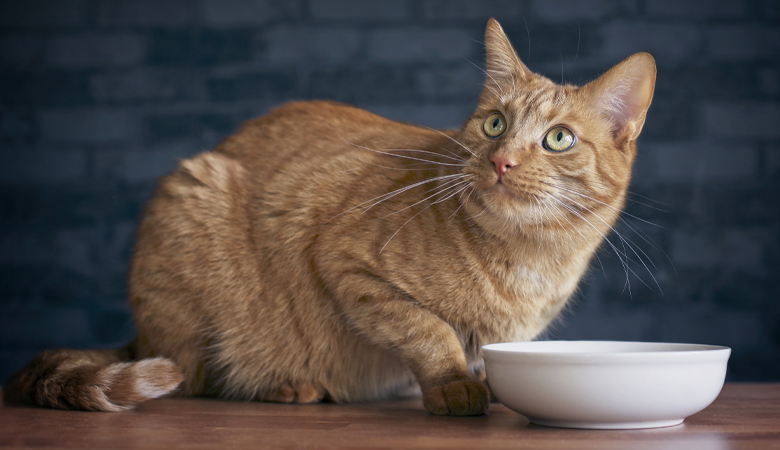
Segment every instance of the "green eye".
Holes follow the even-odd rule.
[[[543,144],[544,148],[550,151],[557,152],[562,152],[571,148],[574,144],[575,138],[571,131],[564,127],[559,126],[550,130],[545,137]]]
[[[505,118],[502,114],[498,113],[493,113],[488,117],[484,123],[483,128],[484,131],[487,136],[492,138],[496,138],[503,134],[507,127],[507,123]]]

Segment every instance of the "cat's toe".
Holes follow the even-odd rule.
[[[303,404],[308,403],[315,403],[319,402],[325,397],[325,391],[321,386],[306,383],[298,387],[296,391],[296,396],[295,403],[299,403]]]
[[[260,398],[260,400],[265,402],[284,403],[292,403],[296,397],[296,393],[294,389],[289,385],[284,385],[279,388],[265,392]]]
[[[472,379],[458,380],[441,385],[434,386],[424,391],[423,396],[424,407],[430,412],[437,415],[479,415],[483,414],[487,411],[489,403],[489,394],[487,388],[479,381]]]

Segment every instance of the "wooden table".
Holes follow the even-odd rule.
[[[473,449],[496,448],[663,450],[780,449],[780,384],[727,384],[718,399],[708,408],[675,427],[645,430],[609,431],[559,429],[530,425],[526,419],[499,404],[492,404],[488,414],[480,417],[460,418],[431,416],[423,410],[420,399],[353,405],[320,404],[316,405],[291,405],[229,402],[206,399],[165,399],[148,402],[135,411],[119,413],[99,413],[22,408],[0,407],[0,447],[51,449],[80,448],[120,449],[129,448],[156,449],[186,448],[191,449],[293,448],[298,449],[341,448],[362,448]]]

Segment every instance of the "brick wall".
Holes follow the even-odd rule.
[[[780,5],[777,1],[579,0],[544,1],[334,0],[1,0],[0,9],[0,382],[44,347],[118,346],[134,334],[125,297],[125,274],[138,213],[157,177],[173,168],[176,160],[210,148],[244,121],[287,99],[326,98],[349,102],[396,119],[440,127],[456,127],[474,108],[483,74],[469,62],[482,66],[484,26],[488,17],[498,17],[529,67],[556,80],[584,83],[635,51],[651,51],[658,60],[658,86],[641,141],[629,213],[661,227],[628,218],[618,229],[647,253],[649,271],[637,262],[630,266],[652,290],[631,274],[630,294],[622,266],[611,251],[603,249],[576,302],[547,336],[557,338],[685,341],[732,345],[731,380],[780,380]]]

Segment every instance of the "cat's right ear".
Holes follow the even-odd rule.
[[[485,40],[486,49],[487,85],[494,83],[504,86],[512,86],[516,83],[528,78],[533,74],[520,59],[501,26],[495,19],[490,18],[487,25]]]
[[[632,141],[637,139],[643,127],[647,111],[651,103],[654,91],[656,76],[656,67],[654,58],[648,53],[637,53],[627,58],[612,68],[596,80],[583,87],[590,97],[593,107],[612,122],[612,133],[616,142],[621,142],[625,140]]]

